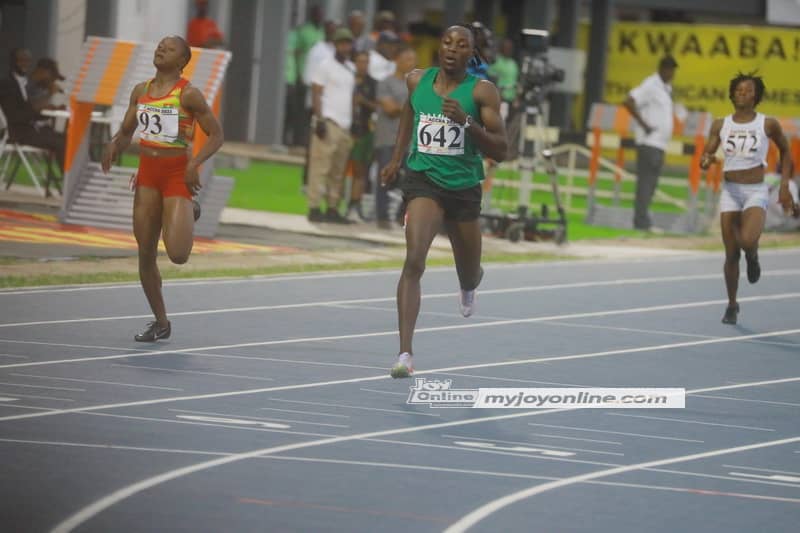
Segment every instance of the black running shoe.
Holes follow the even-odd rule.
[[[140,333],[135,335],[134,339],[138,342],[153,342],[160,339],[168,339],[171,334],[171,324],[168,320],[166,327],[159,327],[157,322],[153,321],[148,323],[146,328]]]
[[[747,278],[749,283],[753,284],[757,282],[760,278],[761,270],[757,254],[751,258],[749,255],[745,254],[746,261],[747,265]]]
[[[192,199],[194,221],[196,221],[200,218],[201,214],[201,206],[199,202],[195,199]]]
[[[737,316],[739,311],[739,307],[738,303],[732,306],[729,305],[726,309],[725,313],[722,319],[722,323],[727,324],[735,325],[737,322]]]

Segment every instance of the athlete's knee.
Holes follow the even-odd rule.
[[[421,278],[425,270],[425,261],[424,257],[413,255],[406,256],[406,259],[403,268],[403,276],[417,279]]]
[[[741,249],[737,247],[737,248],[730,250],[726,250],[726,264],[738,264],[741,258]]]
[[[740,246],[746,253],[750,254],[754,252],[758,245],[758,237],[742,236],[740,240]]]
[[[190,250],[169,250],[168,248],[167,254],[169,258],[172,263],[180,265],[184,264],[188,261],[190,254]]]

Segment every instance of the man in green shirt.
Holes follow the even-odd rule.
[[[518,65],[513,56],[513,41],[509,38],[505,38],[502,43],[500,53],[495,61],[489,68],[489,75],[497,81],[497,85],[503,101],[508,103],[512,103],[516,97],[516,89],[519,73]]]

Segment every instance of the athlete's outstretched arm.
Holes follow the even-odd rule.
[[[213,155],[222,145],[224,141],[224,135],[220,124],[209,107],[202,93],[196,87],[188,86],[181,92],[181,106],[191,113],[203,131],[209,138],[194,158],[188,163],[186,173],[186,183],[194,193],[198,191],[200,187],[198,170],[201,164]]]
[[[794,202],[789,189],[789,183],[792,179],[792,161],[788,142],[782,131],[780,123],[772,117],[767,117],[765,124],[765,131],[767,135],[778,146],[781,165],[781,181],[779,191],[779,200],[786,214],[796,215],[798,207]]]
[[[700,166],[703,170],[707,170],[711,164],[717,162],[715,155],[721,142],[719,134],[722,128],[723,120],[721,119],[716,119],[712,124],[700,162]]]
[[[109,171],[112,162],[116,160],[120,154],[130,145],[133,134],[138,124],[136,116],[138,99],[147,84],[143,82],[135,86],[130,96],[129,102],[129,106],[125,114],[119,130],[106,145],[104,151],[101,164],[105,174]]]
[[[410,96],[416,88],[424,70],[415,70],[408,74],[406,80],[409,96],[404,103],[400,115],[397,137],[392,156],[388,164],[380,171],[381,183],[386,186],[395,180],[397,172],[401,166],[404,154],[407,152],[411,137],[414,119],[414,113],[410,103]]]
[[[482,153],[498,162],[503,160],[507,157],[508,145],[504,123],[500,115],[500,95],[495,85],[489,81],[481,80],[476,84],[473,95],[479,110],[482,126],[476,121],[466,130],[475,142]],[[458,124],[464,124],[467,119],[467,114],[456,100],[445,98],[442,107],[444,115]]]

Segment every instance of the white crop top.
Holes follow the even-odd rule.
[[[723,171],[727,171],[748,169],[767,165],[766,158],[769,147],[769,140],[765,131],[765,115],[757,113],[753,121],[746,123],[738,123],[734,122],[731,115],[726,116],[719,134],[724,157]]]

